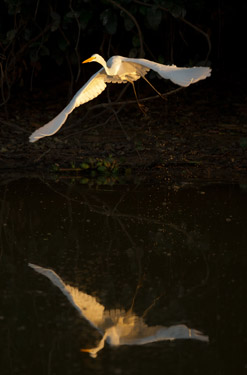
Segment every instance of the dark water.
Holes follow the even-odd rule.
[[[247,370],[246,308],[247,238],[247,187],[235,185],[186,186],[164,186],[128,185],[113,187],[87,188],[78,184],[70,185],[24,179],[1,186],[0,285],[0,374],[221,374],[244,374]],[[129,309],[134,300],[134,312],[140,316],[146,311],[145,320],[149,325],[168,325],[182,323],[199,330],[209,337],[209,343],[191,340],[166,341],[140,346],[122,346],[115,348],[106,345],[95,360],[86,353],[80,352],[80,348],[93,347],[100,339],[99,333],[80,317],[64,296],[51,282],[28,266],[29,262],[52,269],[67,283],[93,296],[108,309]]]

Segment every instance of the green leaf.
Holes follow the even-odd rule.
[[[247,138],[245,137],[241,137],[239,142],[240,146],[242,149],[246,149],[247,147]]]
[[[134,27],[134,23],[131,19],[131,18],[127,16],[128,17],[124,17],[124,26],[126,31],[131,31],[133,28]]]
[[[93,13],[94,12],[90,11],[83,10],[80,15],[79,18],[80,25],[83,31],[84,30],[87,28],[87,27],[90,20],[92,19]]]
[[[162,19],[162,11],[159,9],[155,7],[152,7],[148,9],[147,15],[147,19],[148,23],[152,29],[156,30],[160,24]]]
[[[186,9],[183,7],[178,5],[174,5],[170,10],[171,13],[174,18],[178,18],[180,17],[184,18],[186,14]]]
[[[178,0],[174,1],[175,0],[166,0],[165,6],[170,13],[174,18],[185,17],[186,14],[186,10],[182,4],[183,4],[183,2]],[[197,0],[196,2],[197,3],[201,3]]]
[[[106,167],[102,165],[103,166],[100,166],[96,169],[100,172],[104,172],[102,173],[106,172],[107,168]]]
[[[57,30],[60,25],[61,21],[61,16],[57,13],[52,11],[50,14],[50,15],[52,19],[51,31],[53,31],[53,32]]]
[[[118,174],[119,172],[119,168],[118,167],[114,167],[112,170],[113,175],[114,174]]]
[[[80,183],[83,184],[88,184],[89,182],[89,178],[83,177],[85,178],[80,179]]]
[[[97,175],[96,171],[94,170],[91,171],[91,176],[94,177]]]
[[[36,48],[30,48],[29,55],[31,62],[34,63],[38,61],[39,59],[38,53],[38,49]]]
[[[64,38],[62,37],[58,39],[57,44],[60,50],[64,52],[68,47],[69,46],[68,41]]]
[[[24,40],[29,41],[31,37],[31,30],[30,29],[26,27],[24,31]]]
[[[70,11],[66,13],[65,17],[68,18],[73,18],[71,19],[75,18],[78,18],[80,15],[80,13],[76,11]]]
[[[10,30],[9,30],[6,35],[6,38],[8,42],[12,41],[15,37],[17,33],[18,32],[14,29]]]
[[[140,14],[141,14],[146,17],[148,9],[146,6],[140,6],[139,9]]]
[[[107,9],[100,14],[100,19],[107,32],[111,35],[115,34],[117,29],[117,17],[115,13],[110,9]]]
[[[22,3],[20,1],[16,0],[5,0],[5,2],[8,8],[8,14],[11,15],[16,15],[16,14],[21,12],[21,7]]]
[[[43,45],[40,50],[39,53],[40,56],[46,56],[50,55],[50,53],[49,49],[45,46]]]
[[[165,60],[164,57],[165,56],[159,55],[157,60],[159,64],[160,63],[161,64],[165,64]]]
[[[52,57],[56,62],[57,65],[60,66],[63,64],[64,60],[64,54],[61,53],[57,51],[52,51]]]
[[[81,165],[80,165],[82,169],[89,169],[90,167],[88,163],[84,162],[85,163],[81,163]]]
[[[136,48],[131,48],[131,50],[129,52],[128,56],[131,58],[136,58],[138,55],[138,49]]]
[[[132,44],[134,48],[139,48],[140,46],[140,40],[138,35],[137,34],[133,36],[132,39]]]
[[[107,160],[104,161],[104,165],[106,168],[110,168],[111,164],[111,162]]]

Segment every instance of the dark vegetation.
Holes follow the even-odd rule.
[[[116,170],[162,171],[162,175],[186,178],[191,177],[236,178],[245,176],[247,146],[246,123],[246,106],[244,59],[242,55],[245,26],[244,20],[247,6],[244,1],[238,6],[230,1],[180,0],[99,0],[95,1],[81,0],[60,1],[56,0],[3,0],[0,6],[0,136],[0,158],[2,171],[16,168],[66,170],[70,169],[95,170],[97,166],[108,171]],[[168,96],[166,103],[159,99],[143,101],[149,110],[146,117],[139,113],[130,87],[121,98],[122,104],[111,106],[110,101],[116,100],[124,86],[112,87],[97,99],[77,110],[58,134],[33,145],[28,143],[28,136],[35,128],[43,125],[61,110],[75,92],[97,68],[93,63],[82,69],[81,61],[97,51],[106,58],[116,54],[137,57],[142,57],[168,64],[174,63],[181,66],[198,65],[211,65],[213,70],[212,78]],[[158,80],[154,74],[150,74],[150,78],[158,89],[169,94],[175,88],[170,83]],[[138,82],[139,97],[144,99],[154,94],[145,82]]]

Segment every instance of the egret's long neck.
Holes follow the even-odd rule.
[[[106,337],[107,339],[107,334],[105,333],[103,337],[100,341],[97,347],[89,349],[81,349],[82,352],[87,352],[89,353],[91,357],[95,358],[97,357],[97,353],[102,349],[103,349],[105,343]]]
[[[107,64],[103,57],[102,58],[99,54],[97,57],[97,62],[103,66],[107,74],[109,74],[109,67],[108,69]]]

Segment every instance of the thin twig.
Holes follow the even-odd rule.
[[[39,6],[40,0],[37,0],[37,1],[34,14],[33,20],[36,20],[37,15]]]
[[[70,2],[69,6],[75,18],[77,24],[78,30],[77,38],[76,40],[75,47],[75,51],[77,59],[78,67],[78,71],[75,80],[75,82],[77,82],[79,78],[81,71],[80,56],[78,52],[78,48],[80,39],[80,35],[81,31],[80,23],[77,16],[76,17],[76,12],[74,10],[72,6],[72,1],[70,0]]]
[[[121,110],[121,106],[120,109],[118,111],[114,111],[116,110],[110,105],[110,108],[114,115],[123,132],[125,136],[128,141],[130,140],[130,138],[124,128],[120,120],[119,119],[118,114]],[[112,104],[112,102],[109,94],[109,90],[107,90],[108,103],[111,104]]]
[[[108,0],[108,2],[112,3],[112,4],[120,9],[128,15],[134,23],[137,29],[139,35],[140,45],[140,50],[139,57],[143,57],[144,54],[143,41],[142,33],[139,25],[135,17],[126,9],[121,5],[113,0]]]
[[[87,112],[83,119],[84,119],[88,116],[89,112],[102,108],[107,109],[110,107],[120,105],[120,108],[116,111],[117,115],[126,105],[131,104],[136,104],[136,100],[130,100],[128,101],[118,101],[98,104],[93,106],[89,107]],[[95,125],[95,126],[84,129],[77,132],[69,135],[65,137],[65,139],[75,135],[79,134],[96,129],[97,128],[107,125],[108,122],[112,119],[115,114],[111,114],[105,122]],[[163,98],[170,95],[174,94],[184,89],[184,87],[180,87],[163,94],[161,94]],[[159,95],[155,95],[155,96],[148,97],[140,99],[139,98],[139,102],[142,102],[156,99],[161,97]],[[95,118],[101,116],[102,118],[102,111],[96,115],[92,117]]]
[[[5,120],[1,119],[1,123],[5,125],[10,126],[21,132],[27,133],[28,135],[29,131],[25,129],[24,128],[10,122]]]
[[[192,28],[203,35],[206,39],[208,44],[208,53],[207,53],[205,61],[207,62],[210,54],[211,52],[211,47],[212,49],[211,43],[211,39],[210,41],[209,35],[200,28],[190,22],[184,18],[183,17],[179,17],[180,20],[185,23]]]
[[[132,104],[136,103],[136,100],[130,100],[126,101],[117,101],[109,103],[104,103],[98,104],[88,108],[88,111],[90,111],[101,108],[106,108],[110,106],[123,105],[123,104],[127,105],[128,104]],[[180,87],[163,94],[162,95],[161,93],[162,97],[166,97],[170,95],[174,94],[184,89],[184,87]],[[160,95],[154,95],[156,96],[152,96],[139,99],[140,103],[141,102],[152,100],[159,98],[160,98]]]
[[[211,45],[211,41],[208,34],[203,30],[189,21],[184,18],[180,16],[178,19],[186,24],[195,30],[199,33],[200,33],[206,38],[208,45],[208,52],[205,60],[207,63],[211,50],[212,46]],[[135,3],[148,7],[153,7],[153,4],[148,3],[138,0],[134,0]],[[158,5],[157,3],[156,7],[170,14],[171,14],[170,10],[167,8],[161,5]]]
[[[9,98],[9,94],[6,99],[6,96],[5,98],[4,85],[4,74],[3,70],[2,63],[0,63],[0,77],[1,87],[1,91],[2,103],[0,103],[0,106],[5,105],[7,102]]]
[[[35,163],[39,162],[42,158],[52,150],[53,150],[53,147],[52,147],[48,149],[37,158],[34,160],[34,164]]]

